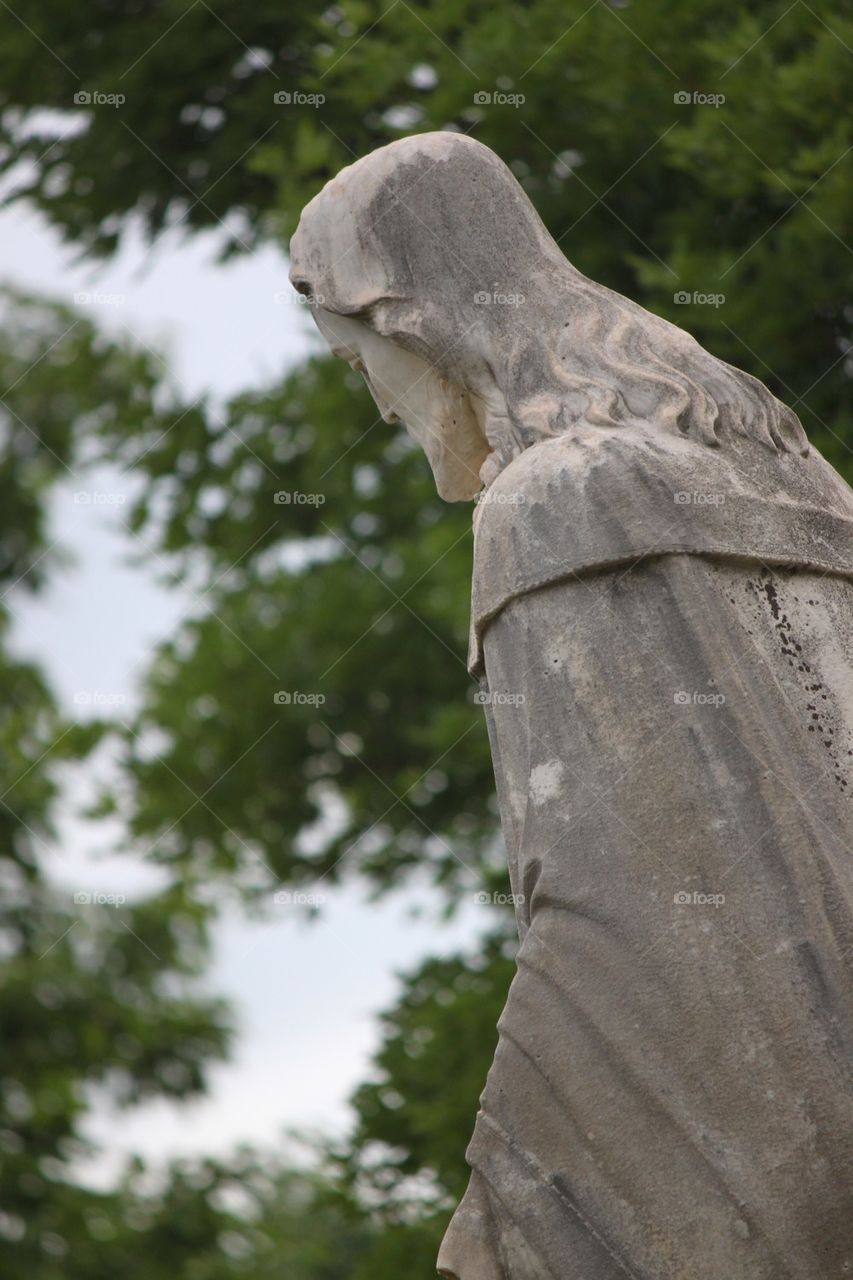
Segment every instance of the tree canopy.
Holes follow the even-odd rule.
[[[10,787],[2,799],[4,978],[0,1017],[5,1035],[1,1257],[10,1277],[114,1273],[260,1279],[281,1271],[308,1279],[431,1273],[436,1241],[465,1176],[462,1158],[512,964],[500,911],[481,951],[424,963],[387,1013],[373,1077],[356,1092],[353,1140],[313,1176],[244,1162],[175,1166],[156,1189],[138,1169],[108,1196],[81,1190],[69,1174],[92,1084],[126,1099],[196,1093],[229,1041],[227,1012],[191,986],[204,964],[215,883],[254,900],[282,886],[359,878],[379,894],[427,873],[449,910],[471,892],[501,888],[504,879],[487,739],[465,669],[470,559],[470,509],[439,502],[424,461],[402,433],[385,425],[350,372],[318,357],[268,386],[248,388],[223,407],[187,401],[149,351],[107,338],[71,307],[6,293],[1,334],[0,572],[11,610],[17,593],[41,588],[56,562],[45,520],[53,486],[97,458],[119,463],[146,481],[127,526],[136,548],[195,589],[198,605],[158,650],[145,677],[141,710],[129,727],[67,724],[39,670],[0,649],[7,712],[0,735]],[[215,231],[226,255],[286,241],[305,202],[346,162],[408,132],[449,128],[471,132],[507,162],[578,269],[686,328],[716,355],[758,376],[799,413],[813,442],[852,478],[851,119],[846,104],[853,52],[853,7],[757,0],[738,6],[621,0],[375,4],[360,0],[316,10],[221,0],[98,0],[83,14],[54,0],[32,0],[24,13],[5,9],[0,57],[0,162],[11,199],[33,203],[76,250],[92,258],[111,254],[132,226],[155,248],[164,233]],[[129,852],[145,850],[168,872],[169,888],[124,912],[124,923],[159,955],[157,966],[120,923],[58,901],[45,870],[61,771],[99,740],[120,752],[121,786],[105,788],[98,811],[122,818]],[[253,1205],[234,1210],[219,1183],[247,1188]]]

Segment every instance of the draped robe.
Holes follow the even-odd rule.
[[[853,1275],[853,821],[853,492],[819,454],[782,453],[729,432],[716,448],[639,424],[627,428],[583,426],[521,452],[486,492],[476,517],[470,668],[483,690],[520,941],[518,961],[468,1153],[471,1181],[445,1235],[438,1262],[441,1275],[459,1280],[817,1280]]]

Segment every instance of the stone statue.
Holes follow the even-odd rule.
[[[564,257],[508,168],[485,146],[445,131],[400,139],[347,167],[306,207],[292,243],[292,283],[311,298],[314,318],[333,351],[363,373],[386,422],[401,420],[425,451],[441,495],[452,501],[476,498],[470,668],[483,690],[520,940],[518,963],[467,1155],[472,1177],[439,1251],[439,1274],[460,1280],[823,1280],[853,1275],[853,1103],[849,1074],[853,1035],[853,491],[807,441],[797,416],[753,378],[713,357],[680,329],[583,276]]]

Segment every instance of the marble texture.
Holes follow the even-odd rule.
[[[467,1157],[472,1177],[440,1248],[439,1274],[453,1280],[820,1280],[853,1275],[853,826],[853,490],[808,443],[796,415],[753,378],[714,358],[682,330],[582,276],[560,252],[509,169],[486,147],[453,132],[403,138],[344,169],[306,208],[292,244],[292,276],[334,352],[363,373],[386,422],[400,420],[424,449],[443,497],[476,501],[470,664],[485,706],[520,939],[519,956]]]

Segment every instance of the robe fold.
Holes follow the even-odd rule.
[[[476,515],[470,666],[483,690],[520,941],[517,969],[498,1028],[500,1037],[467,1154],[472,1178],[441,1245],[439,1273],[454,1280],[824,1280],[853,1275],[853,801],[853,492],[819,454],[784,454],[732,434],[717,448],[638,427],[585,427],[527,449],[494,481]]]

